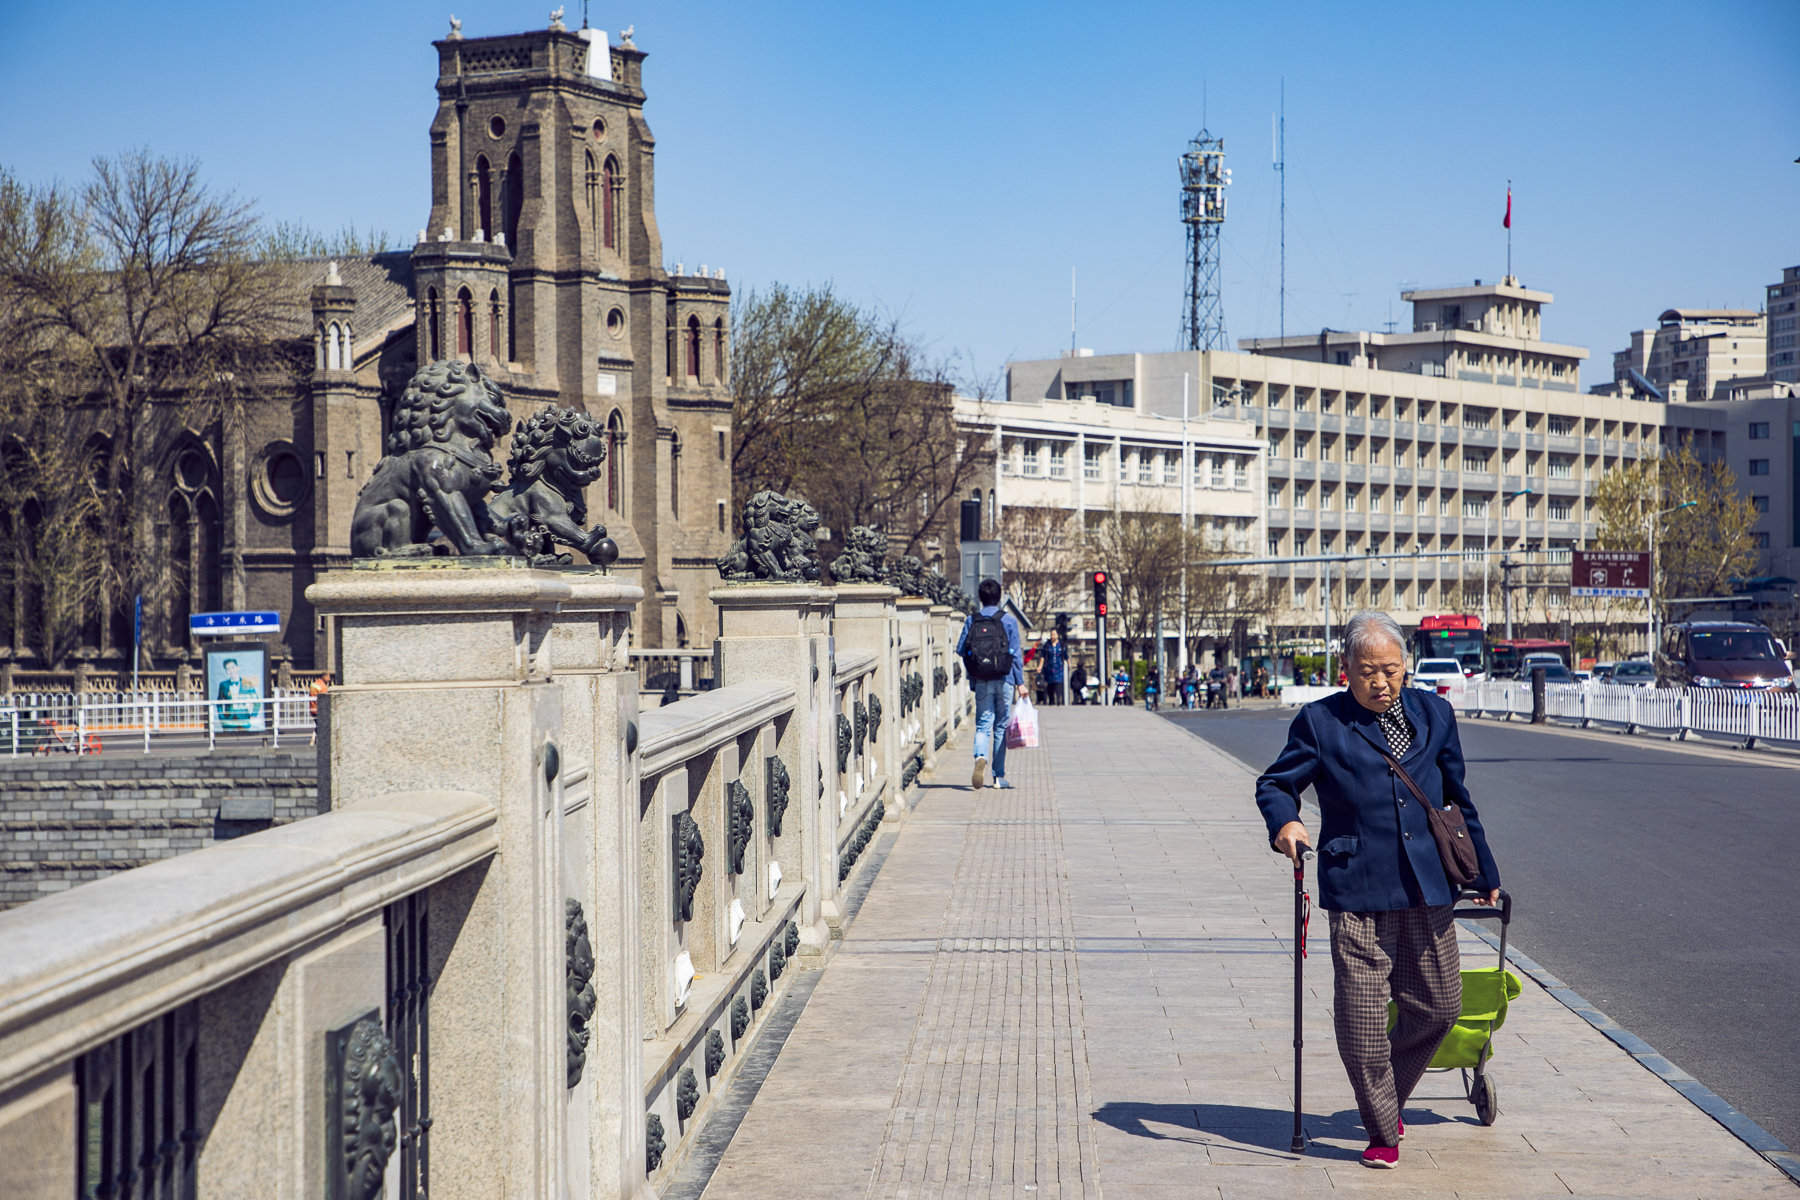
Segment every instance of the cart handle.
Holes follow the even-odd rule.
[[[1510,924],[1512,901],[1510,894],[1504,888],[1498,889],[1500,900],[1499,907],[1459,908],[1452,913],[1454,918],[1483,919],[1499,919],[1503,927]],[[1457,902],[1485,897],[1486,893],[1468,889],[1460,889],[1456,897]]]

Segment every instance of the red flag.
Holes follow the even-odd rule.
[[[1503,227],[1510,230],[1512,223],[1512,201],[1510,185],[1507,192],[1506,212],[1503,222]]]

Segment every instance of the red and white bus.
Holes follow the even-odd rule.
[[[1481,619],[1473,614],[1446,614],[1424,617],[1412,636],[1412,656],[1415,663],[1423,659],[1453,658],[1462,666],[1465,678],[1473,678],[1486,674],[1486,638]]]

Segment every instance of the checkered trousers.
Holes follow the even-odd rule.
[[[1356,1096],[1361,1119],[1373,1145],[1397,1146],[1397,1124],[1401,1109],[1461,1011],[1460,963],[1451,904],[1369,913],[1329,912],[1335,990],[1334,1025],[1338,1049]],[[1398,1006],[1398,1020],[1390,1035],[1386,1027],[1389,995]]]

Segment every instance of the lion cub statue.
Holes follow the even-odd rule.
[[[423,556],[435,553],[429,537],[435,527],[460,555],[508,555],[517,552],[507,530],[497,526],[484,500],[500,480],[501,467],[489,454],[495,441],[512,423],[500,389],[474,364],[459,360],[435,360],[414,375],[394,409],[386,453],[360,493],[352,520],[351,543],[354,556]]]
[[[755,494],[744,509],[744,534],[718,562],[719,573],[728,582],[795,582],[820,580],[822,573],[814,531],[820,526],[820,515],[805,501],[787,498],[776,492],[765,491]]]
[[[554,554],[555,544],[573,547],[597,565],[609,566],[619,551],[603,525],[583,530],[587,514],[584,490],[599,478],[608,451],[603,429],[586,414],[572,408],[550,406],[518,424],[511,443],[510,477],[506,486],[487,504],[494,521],[508,528],[525,526],[520,540],[532,554],[534,565],[570,564],[571,556]]]

